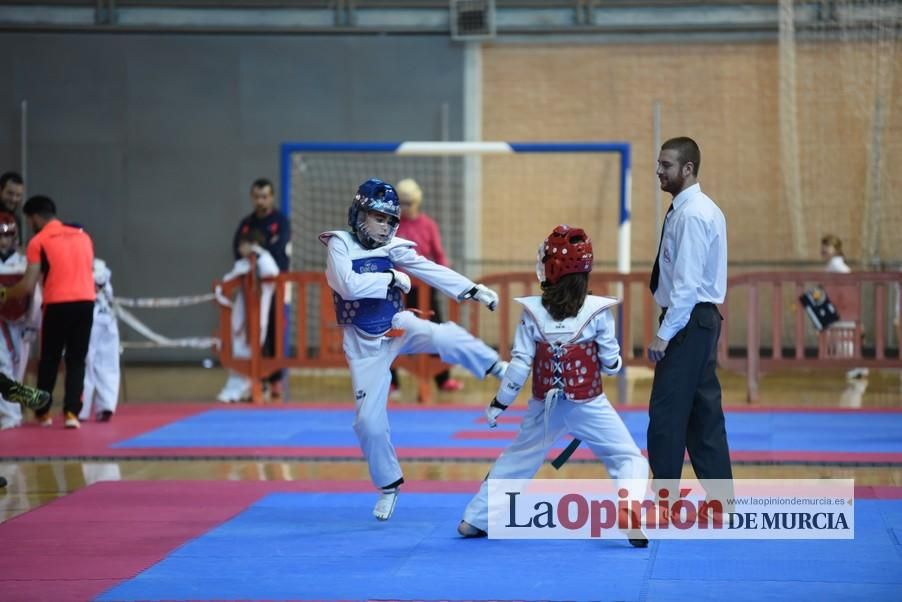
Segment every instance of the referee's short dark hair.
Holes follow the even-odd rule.
[[[28,216],[37,215],[46,218],[51,218],[56,216],[56,206],[52,199],[46,196],[40,195],[30,197],[23,207],[23,213]]]
[[[686,137],[676,137],[668,140],[661,146],[662,150],[676,150],[680,168],[687,163],[691,162],[693,167],[692,172],[694,176],[698,176],[701,162],[701,153],[698,145],[693,139]]]

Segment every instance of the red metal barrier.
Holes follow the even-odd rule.
[[[275,352],[273,357],[264,357],[259,345],[251,344],[251,358],[235,358],[232,349],[231,326],[232,307],[221,304],[219,333],[222,343],[220,357],[223,366],[249,376],[252,382],[252,402],[261,404],[263,399],[261,377],[281,369],[347,367],[342,347],[342,329],[335,322],[333,310],[332,292],[322,272],[286,272],[265,281],[276,283],[273,301],[275,308]],[[226,283],[216,283],[224,296],[231,297],[240,289],[245,299],[248,341],[260,341],[260,282],[252,269],[250,274]],[[431,380],[448,367],[436,357],[425,355],[399,357],[394,364],[416,376],[418,387],[418,401],[428,404],[432,398]],[[286,291],[290,288],[293,301],[294,327],[290,333],[293,344],[288,346],[285,307]],[[413,279],[413,285],[421,287],[417,308],[425,314],[429,312],[429,288]],[[459,305],[451,301],[447,319],[457,322],[461,319]],[[318,310],[318,316],[308,307],[312,298]],[[293,356],[286,352],[293,347]]]
[[[760,373],[784,368],[875,367],[902,368],[898,350],[901,333],[897,324],[893,336],[888,337],[887,300],[894,287],[902,285],[902,272],[864,272],[849,274],[831,274],[820,272],[755,272],[729,277],[727,302],[720,308],[725,320],[718,353],[720,366],[746,373],[749,402],[757,400]],[[230,331],[231,308],[223,306],[220,319],[221,359],[223,366],[251,376],[254,403],[262,402],[261,377],[278,369],[309,367],[345,367],[341,328],[335,324],[332,307],[332,293],[322,272],[286,272],[273,279],[275,283],[276,356],[263,357],[258,345],[252,345],[251,359],[233,358]],[[623,299],[617,308],[624,363],[628,366],[652,366],[644,353],[657,331],[658,309],[647,289],[649,274],[595,273],[590,276],[590,291]],[[474,303],[460,304],[450,301],[447,319],[463,325],[472,333],[498,348],[503,358],[509,359],[514,330],[520,313],[513,300],[515,296],[538,294],[538,285],[532,273],[487,275],[479,281],[498,292],[500,299],[498,310],[492,314]],[[841,318],[854,324],[851,333],[831,330],[819,336],[816,353],[806,352],[806,334],[812,332],[797,298],[814,282],[824,286],[838,306]],[[419,402],[429,403],[433,396],[432,377],[448,367],[434,356],[421,355],[400,357],[395,364],[417,377]],[[227,295],[242,287],[247,301],[248,341],[259,341],[259,282],[251,275],[221,286]],[[286,345],[285,301],[287,288],[291,288],[293,317],[292,346]],[[424,284],[414,282],[420,287],[419,309],[427,312],[431,292]],[[873,354],[863,355],[861,332],[871,333]],[[761,297],[770,295],[769,313],[762,319]],[[770,337],[770,351],[762,353],[762,334]],[[745,322],[732,325],[730,316],[738,311]],[[295,355],[287,356],[286,347],[294,347]],[[743,343],[731,346],[731,337]]]
[[[729,278],[727,300],[721,311],[725,319],[719,354],[719,365],[745,373],[747,377],[747,401],[757,401],[760,376],[763,372],[796,367],[813,368],[902,368],[899,352],[899,342],[902,335],[898,322],[892,328],[888,301],[902,285],[902,272],[859,272],[848,274],[794,271],[742,273]],[[839,312],[842,323],[817,334],[816,353],[806,341],[815,332],[797,298],[814,285],[822,285]],[[744,312],[745,354],[730,354],[728,347],[730,336],[730,316],[738,305]],[[761,299],[770,296],[769,308],[764,308]],[[769,337],[769,349],[764,348],[761,337]],[[866,355],[862,352],[866,342],[870,352]]]

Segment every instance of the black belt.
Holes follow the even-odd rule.
[[[695,305],[693,309],[700,307],[707,307],[712,308],[716,310],[717,308],[717,304],[710,302],[700,302]],[[660,317],[662,318],[666,313],[668,309],[667,307],[662,307]]]
[[[700,303],[696,303],[693,309],[697,307],[712,307],[717,310],[717,303],[712,303],[709,301],[703,301]],[[661,312],[667,314],[667,308],[662,306]]]

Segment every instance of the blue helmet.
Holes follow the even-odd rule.
[[[400,206],[399,199],[395,190],[391,185],[373,177],[360,185],[348,212],[348,223],[358,240],[365,248],[372,249],[388,244],[396,233],[400,220]],[[366,226],[366,215],[370,212],[380,213],[389,217],[388,227],[385,231],[375,232]]]

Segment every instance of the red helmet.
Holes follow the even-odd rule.
[[[10,233],[16,236],[17,232],[17,225],[13,214],[4,211],[0,211],[0,234]]]
[[[567,225],[558,225],[539,248],[537,263],[537,275],[540,281],[555,284],[564,275],[575,273],[588,273],[592,271],[593,251],[591,241],[583,229],[571,227]]]

